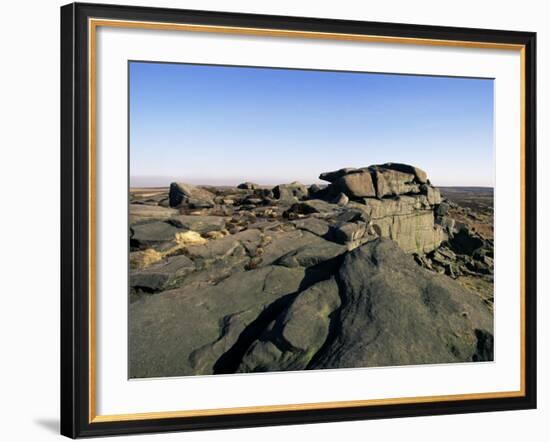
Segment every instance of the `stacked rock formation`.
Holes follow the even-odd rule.
[[[320,198],[342,200],[342,194],[351,201],[351,206],[363,212],[374,234],[394,240],[407,253],[427,253],[437,248],[447,237],[444,227],[436,223],[436,213],[441,200],[440,192],[431,185],[425,172],[417,167],[396,163],[388,163],[362,168],[347,168],[321,174],[319,178],[330,183],[328,187],[318,192]]]

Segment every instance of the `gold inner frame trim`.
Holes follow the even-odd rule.
[[[89,408],[88,417],[89,423],[209,416],[236,415],[251,413],[269,413],[285,411],[296,411],[419,403],[520,397],[525,396],[525,255],[525,111],[526,104],[525,75],[525,46],[520,44],[507,44],[499,43],[383,36],[256,28],[134,21],[89,18],[88,22],[89,50],[88,60],[89,68],[89,147],[89,292]],[[99,26],[108,27],[245,35],[350,41],[378,43],[507,50],[520,52],[520,180],[521,210],[520,245],[520,390],[512,391],[394,398],[275,405],[252,406],[214,409],[201,409],[104,415],[96,415],[96,286],[95,282],[96,268],[96,42],[97,30]]]

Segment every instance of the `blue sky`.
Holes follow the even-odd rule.
[[[347,167],[359,167],[388,162],[410,163],[425,169],[434,185],[493,186],[493,80],[363,73],[130,62],[130,173],[132,186],[164,186],[175,180],[197,184],[235,185],[244,181],[273,184],[297,180],[307,184],[317,182],[321,172]]]

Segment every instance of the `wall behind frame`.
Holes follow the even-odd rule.
[[[30,0],[25,2],[8,2],[3,9],[3,22],[0,28],[3,54],[0,78],[2,129],[0,133],[1,236],[2,314],[0,322],[3,360],[0,370],[0,387],[3,394],[1,409],[6,417],[0,426],[1,438],[12,441],[27,440],[58,440],[59,300],[59,7],[66,2],[55,0]],[[550,176],[543,177],[544,164],[549,160],[548,150],[543,149],[550,141],[544,127],[550,102],[550,93],[544,79],[549,76],[549,61],[544,55],[550,47],[550,17],[543,1],[494,1],[464,0],[454,3],[431,0],[376,2],[360,2],[351,0],[306,2],[284,0],[260,2],[251,0],[148,0],[144,1],[118,0],[122,4],[303,16],[531,31],[538,31],[538,125],[539,227],[550,221],[550,211],[542,196],[550,191]],[[542,440],[550,431],[550,383],[543,373],[548,370],[550,353],[544,342],[550,339],[550,322],[540,320],[542,313],[550,309],[543,266],[550,253],[549,235],[541,228],[539,232],[539,285],[539,410],[324,424],[193,433],[137,436],[120,439],[130,441],[216,441],[223,438],[226,442],[300,440],[325,441],[361,438],[388,440],[404,438],[426,442],[437,441],[519,440],[531,436],[533,440]]]

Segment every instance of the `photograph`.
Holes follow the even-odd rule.
[[[339,369],[362,369],[430,364],[492,363],[494,359],[494,309],[499,300],[494,291],[495,93],[494,78],[421,75],[258,66],[241,66],[128,60],[128,375],[128,379]]]

